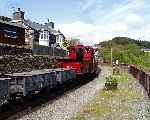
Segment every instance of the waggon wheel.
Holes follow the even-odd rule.
[[[29,93],[28,93],[26,97],[28,99],[26,100],[31,100],[33,97],[33,93],[31,92]]]
[[[51,89],[49,85],[47,88],[46,86],[46,91],[48,95],[51,93]]]
[[[15,102],[16,100],[16,94],[13,94],[9,96],[11,97],[7,100],[10,102]]]

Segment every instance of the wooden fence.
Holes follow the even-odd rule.
[[[130,72],[139,82],[144,88],[147,92],[147,93],[150,98],[150,73],[140,69],[138,67],[131,65],[130,68]]]

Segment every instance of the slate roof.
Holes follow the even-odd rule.
[[[19,25],[15,23],[10,21],[11,22],[8,22],[0,20],[0,23],[6,24],[18,27],[25,28],[23,26],[19,26]]]
[[[51,28],[46,25],[41,24],[34,22],[33,22],[29,20],[24,20],[24,23],[36,30],[43,30],[41,29],[47,30],[55,34],[58,34],[59,32]]]

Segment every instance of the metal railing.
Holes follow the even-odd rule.
[[[147,93],[150,98],[150,73],[140,69],[137,67],[133,65],[131,65],[130,68],[130,72],[139,82],[144,88],[147,92]]]

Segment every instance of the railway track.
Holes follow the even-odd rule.
[[[32,112],[37,110],[41,108],[42,107],[46,106],[48,104],[53,103],[53,102],[61,97],[67,93],[70,92],[74,91],[74,90],[79,88],[83,85],[84,85],[93,80],[96,76],[91,76],[93,77],[88,76],[88,77],[77,78],[77,79],[71,82],[67,82],[50,90],[50,92],[45,92],[45,90],[44,90],[39,93],[32,96],[32,98],[27,98],[27,97],[22,99],[18,99],[15,101],[10,103],[4,104],[1,108],[0,116],[0,120],[8,119],[9,120],[20,118],[22,116],[27,114],[32,111]]]

